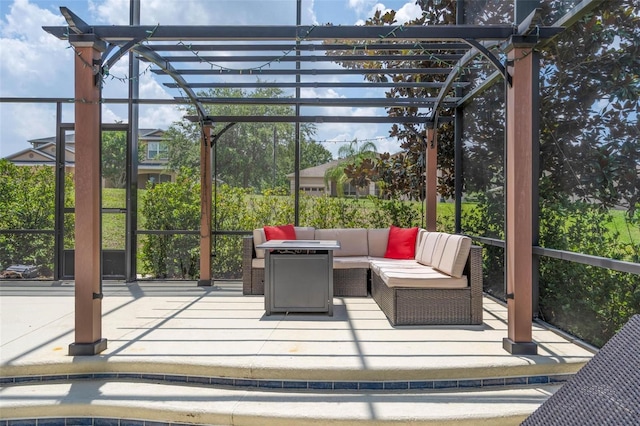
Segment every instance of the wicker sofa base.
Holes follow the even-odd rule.
[[[469,287],[458,289],[400,288],[389,288],[378,275],[366,268],[342,269],[334,269],[334,297],[367,297],[369,293],[368,288],[369,282],[371,287],[371,295],[393,325],[477,325],[482,323],[482,299],[483,295],[482,272],[482,248],[477,246],[472,246],[463,272],[469,281]],[[256,255],[253,251],[253,242],[251,237],[244,238],[243,256],[243,295],[264,295],[264,268],[252,268],[252,258]]]
[[[455,289],[410,288],[394,287],[388,287],[378,275],[372,271],[371,276],[371,295],[392,325],[477,325],[482,323],[482,293],[481,248],[474,245],[471,249],[465,270],[465,274],[470,277],[471,285],[465,288]]]
[[[333,269],[334,290],[334,297],[368,297],[368,291],[367,287],[368,277],[368,269],[360,268],[353,269]],[[251,278],[250,285],[243,286],[243,293],[246,295],[264,295],[264,286],[265,270],[261,268],[253,268],[251,271]]]

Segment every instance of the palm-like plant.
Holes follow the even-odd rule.
[[[373,142],[369,141],[360,144],[356,138],[347,145],[342,145],[338,151],[338,163],[326,170],[324,178],[326,186],[332,181],[336,186],[336,192],[339,197],[344,196],[344,186],[350,179],[345,170],[348,168],[356,169],[366,160],[371,160],[375,158],[377,154],[377,147]]]

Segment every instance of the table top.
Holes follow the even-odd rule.
[[[336,240],[270,240],[256,246],[256,248],[263,249],[290,250],[333,250],[340,249],[340,243]]]

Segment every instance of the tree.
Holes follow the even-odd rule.
[[[215,151],[215,171],[217,179],[230,185],[251,188],[258,192],[274,186],[288,187],[287,174],[293,172],[295,137],[295,126],[291,123],[256,123],[237,123],[222,134],[217,141]],[[168,167],[177,171],[182,167],[199,168],[200,157],[201,129],[199,124],[184,121],[173,124],[165,135],[169,142],[169,152]],[[245,116],[251,115],[270,116],[293,115],[293,108],[289,105],[248,105],[210,104],[205,106],[210,116],[230,115]],[[315,125],[303,123],[300,127],[301,167],[321,164],[331,157],[330,152],[320,145],[310,140],[315,132]],[[215,99],[236,97],[271,98],[284,97],[284,92],[277,88],[259,88],[252,92],[248,92],[238,89],[219,88],[200,93],[199,96]],[[229,123],[214,123],[213,134],[218,134]],[[194,107],[187,107],[186,111],[187,115],[195,115]]]
[[[411,199],[424,200],[424,175],[426,126],[413,124],[405,124],[401,126],[393,125],[389,134],[399,140],[402,152],[392,155],[386,152],[377,159],[375,166],[383,195],[389,197],[406,196]],[[393,73],[395,69],[408,67],[417,68],[446,68],[451,65],[435,58],[432,60],[408,61],[402,59],[402,54],[414,49],[414,45],[398,44],[398,49],[384,52],[365,50],[355,52],[347,51],[331,51],[326,53],[332,55],[357,54],[368,55],[373,54],[396,54],[398,59],[383,61],[356,62],[343,61],[338,63],[348,68],[380,69],[380,74],[367,74],[364,78],[376,82],[385,82],[390,80],[397,82],[443,81],[445,77],[429,75],[406,75]],[[441,173],[438,179],[439,192],[446,196],[453,193],[454,178],[453,169],[453,129],[451,125],[443,125],[438,131],[438,167]],[[422,16],[404,25],[425,25],[454,24],[456,15],[456,0],[436,3],[432,1],[416,1],[423,11]],[[438,95],[438,88],[393,87],[387,93],[388,98],[397,98],[434,97]],[[396,23],[396,12],[392,10],[383,13],[378,9],[372,18],[366,20],[365,25],[391,25]],[[414,117],[426,115],[416,107],[391,107],[386,109],[389,116],[401,117],[408,116]],[[352,172],[353,176],[366,176],[368,172],[364,169],[357,169]],[[442,110],[440,116],[453,115],[450,110]],[[456,53],[443,51],[442,53]]]
[[[576,198],[600,204],[604,208],[624,205],[632,218],[640,200],[640,177],[638,167],[640,160],[640,128],[638,122],[640,111],[640,81],[637,76],[640,65],[640,6],[632,0],[617,0],[603,3],[601,8],[586,16],[542,50],[543,66],[541,72],[541,182],[545,197],[552,201],[561,198]]]
[[[366,187],[373,177],[373,161],[377,154],[376,145],[370,141],[360,144],[356,138],[347,145],[341,146],[338,151],[339,162],[327,169],[325,173],[325,184],[333,183],[336,188],[336,192],[339,197],[344,196],[344,185],[348,182],[352,182],[357,189],[356,194],[358,194],[358,190]]]
[[[122,131],[103,131],[102,136],[102,176],[115,188],[125,188],[126,182],[126,151],[127,147],[126,132]],[[144,147],[138,146],[138,162],[141,162],[144,157]]]
[[[303,169],[327,163],[333,159],[333,154],[321,144],[313,140],[302,140],[300,149],[301,153],[300,162],[300,168]]]

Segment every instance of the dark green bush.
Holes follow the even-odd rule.
[[[200,230],[200,186],[196,179],[189,178],[187,174],[180,174],[175,183],[163,183],[148,187],[142,198],[140,209],[146,219],[145,228],[151,230]],[[199,277],[199,236],[189,234],[175,235],[146,235],[142,243],[141,259],[145,273],[157,278],[187,278],[194,279]]]
[[[640,279],[638,275],[618,272],[603,268],[543,257],[540,261],[540,316],[545,320],[597,346],[601,346],[635,314],[640,313]],[[541,208],[541,246],[615,259],[637,261],[637,254],[640,248],[640,242],[625,243],[620,240],[616,232],[611,232],[609,225],[613,219],[610,211],[590,204],[578,202],[559,202],[545,205]]]
[[[54,169],[50,167],[19,167],[6,160],[0,160],[0,229],[33,230],[53,230],[54,226],[55,199],[54,195],[55,187]],[[14,264],[25,264],[34,265],[39,268],[39,274],[46,277],[52,274],[54,254],[54,240],[52,235],[14,233],[10,234],[0,234],[0,270]]]

